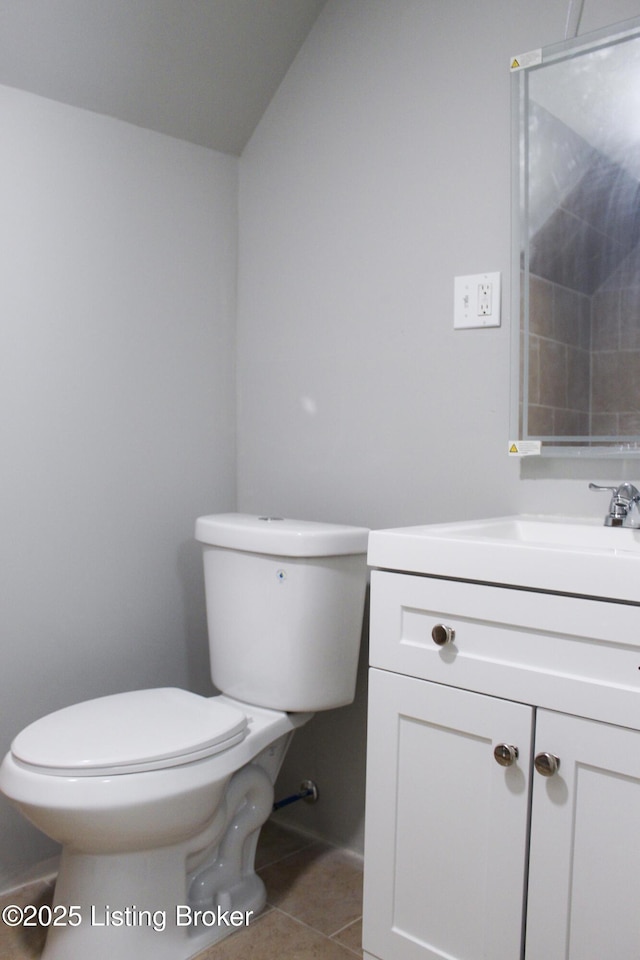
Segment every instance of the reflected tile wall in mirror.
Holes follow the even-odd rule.
[[[530,275],[529,331],[528,436],[579,436],[640,435],[640,253],[637,247],[614,274],[591,296],[567,288],[541,277]]]

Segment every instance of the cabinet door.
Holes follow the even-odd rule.
[[[389,960],[517,960],[521,957],[533,712],[531,707],[374,669],[370,673],[365,861],[364,948],[367,954]],[[519,757],[511,767],[498,766],[492,751],[501,742],[518,747]]]
[[[557,756],[561,762],[557,773],[548,777],[533,773],[533,799],[531,825],[531,855],[525,960],[636,960],[640,955],[640,732],[547,711],[538,711],[536,726],[536,749]]]

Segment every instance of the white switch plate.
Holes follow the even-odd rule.
[[[501,282],[501,274],[497,272],[457,277],[454,278],[454,328],[461,329],[496,326],[500,326]]]

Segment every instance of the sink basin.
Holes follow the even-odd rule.
[[[602,522],[589,519],[567,519],[551,517],[517,516],[436,526],[429,528],[438,536],[476,540],[480,539],[518,544],[523,544],[604,550],[640,550],[640,530],[605,527]]]
[[[481,520],[374,531],[370,534],[368,559],[371,566],[437,576],[609,599],[640,604],[640,530],[605,527],[601,520],[527,515],[520,515]]]

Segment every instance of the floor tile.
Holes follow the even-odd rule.
[[[29,927],[25,926],[11,927],[4,922],[0,931],[0,960],[36,960],[41,956],[46,936],[46,927],[41,926]],[[0,898],[0,910],[6,906],[14,904],[22,908],[32,904],[37,908],[51,904],[53,893],[53,884],[43,882],[30,886],[19,892],[6,895]]]
[[[257,960],[353,960],[353,953],[334,941],[277,910],[272,910],[263,917],[251,924],[249,928],[232,935],[200,954],[196,960],[245,960],[249,957],[253,957]]]
[[[328,936],[332,935],[360,917],[362,910],[362,866],[357,857],[344,851],[319,843],[315,843],[309,847],[261,870],[260,874],[266,886],[268,903]]]
[[[255,861],[255,865],[258,870],[274,862],[310,846],[314,841],[304,835],[286,828],[272,821],[267,821],[261,831]]]
[[[332,936],[332,939],[349,949],[358,957],[362,957],[362,920],[361,918],[350,924]]]

